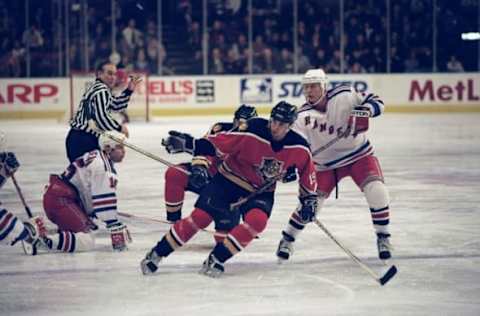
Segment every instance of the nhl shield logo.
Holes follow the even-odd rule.
[[[264,181],[268,181],[276,177],[281,174],[283,168],[282,168],[284,163],[273,158],[266,158],[264,157],[258,169],[258,171],[261,176],[264,180]]]

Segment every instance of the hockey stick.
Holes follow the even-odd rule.
[[[365,264],[354,254],[338,240],[334,237],[326,227],[316,218],[313,221],[324,233],[344,251],[347,255],[365,271],[371,276],[382,286],[386,284],[390,279],[394,277],[397,272],[397,269],[395,265],[391,265],[386,272],[382,275],[378,275],[369,267]]]
[[[31,211],[25,200],[24,196],[17,181],[15,177],[12,173],[11,178],[13,183],[16,189],[18,195],[22,203],[29,218],[33,218],[32,212]]]
[[[171,167],[183,172],[188,175],[192,174],[189,171],[182,168],[162,158],[134,145],[116,137],[108,133],[104,133],[106,136],[120,144],[148,157],[165,165],[169,167]]]
[[[88,123],[90,129],[100,134],[105,135],[116,142],[125,146],[141,154],[161,163],[165,165],[176,169],[188,175],[192,174],[188,171],[162,158],[139,147],[134,145],[103,131],[98,128],[96,124],[93,120],[89,120]]]
[[[233,211],[238,209],[239,207],[258,195],[264,192],[270,188],[280,179],[285,175],[285,172],[282,172],[282,173],[276,176],[270,180],[266,182],[255,191],[244,197],[240,199],[236,202],[230,204],[230,210]]]
[[[122,212],[118,212],[117,211],[118,215],[128,218],[141,220],[171,225],[174,223],[165,220],[148,217],[135,215],[128,213]],[[226,237],[227,234],[221,233],[214,231],[206,229],[200,229],[203,231],[218,237]]]
[[[313,151],[312,152],[312,156],[313,156],[325,150],[330,147],[337,142],[342,138],[348,134],[351,130],[355,130],[356,122],[356,118],[359,117],[370,117],[370,112],[366,110],[352,110],[351,114],[352,118],[352,124],[349,129],[348,127],[343,134],[341,133],[331,140],[322,146]]]

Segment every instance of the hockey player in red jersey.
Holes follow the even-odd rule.
[[[88,251],[94,247],[94,237],[92,233],[97,227],[91,219],[95,217],[104,222],[111,236],[112,248],[117,251],[127,250],[127,243],[131,241],[127,227],[117,219],[117,201],[116,192],[117,176],[113,165],[122,161],[125,154],[124,146],[109,138],[107,133],[111,134],[117,139],[125,139],[124,135],[118,132],[110,131],[103,134],[99,138],[99,143],[101,150],[94,150],[85,154],[73,161],[61,175],[51,175],[43,199],[43,204],[46,215],[52,222],[58,226],[59,234],[44,239],[43,244],[50,250],[69,252]]]
[[[289,128],[297,117],[296,107],[286,102],[280,102],[272,109],[270,119],[254,118],[248,121],[248,125],[244,131],[235,131],[210,135],[201,139],[194,139],[190,135],[173,131],[169,132],[167,151],[191,152],[196,156],[213,156],[218,151],[225,155],[217,173],[202,191],[191,214],[173,225],[170,230],[152,249],[141,262],[141,269],[144,274],[151,274],[157,270],[160,261],[185,244],[201,229],[206,228],[212,221],[223,224],[229,233],[222,243],[217,243],[204,262],[200,273],[213,277],[221,275],[224,271],[224,263],[247,246],[253,239],[265,229],[274,203],[275,182],[283,177],[287,169],[294,167],[298,170],[300,191],[299,196],[302,206],[300,213],[306,221],[315,215],[317,202],[315,170],[308,145],[304,138]],[[231,205],[243,199],[244,203],[235,208]],[[239,225],[239,219],[243,214],[243,222]]]
[[[319,209],[341,179],[350,176],[364,194],[369,206],[374,229],[377,236],[377,245],[379,258],[383,260],[391,258],[391,248],[389,240],[389,197],[379,162],[373,151],[373,147],[366,136],[365,132],[368,126],[368,117],[376,117],[382,114],[385,108],[379,97],[373,94],[357,93],[352,87],[342,85],[326,91],[327,79],[323,69],[313,69],[307,71],[302,80],[306,102],[299,110],[298,118],[291,128],[305,136],[311,146],[313,159],[317,170],[319,205]],[[287,226],[284,230],[276,253],[280,261],[287,260],[292,256],[294,242],[308,222],[301,219],[297,208],[291,216]],[[351,115],[356,112],[366,114],[367,118],[360,118]]]
[[[221,157],[213,156],[209,157],[195,158],[201,159],[208,164],[208,172],[202,168],[192,167],[192,162],[178,164],[173,167],[169,167],[165,173],[165,194],[166,214],[167,220],[173,223],[181,219],[181,211],[185,195],[185,191],[193,192],[198,194],[213,176],[217,171],[217,166]],[[210,129],[206,136],[233,130],[237,128],[251,118],[258,116],[255,107],[243,104],[235,112],[233,122],[220,122],[213,125]],[[182,171],[182,169],[188,171],[190,175]],[[165,142],[163,145],[168,146]]]

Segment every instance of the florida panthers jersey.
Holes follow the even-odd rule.
[[[307,141],[300,135],[291,129],[282,141],[277,142],[272,139],[268,125],[268,120],[261,118],[253,118],[248,121],[248,128],[244,131],[234,131],[209,135],[205,138],[196,141],[196,154],[224,156],[223,161],[219,168],[219,172],[230,180],[246,190],[252,192],[265,183],[277,178],[290,167],[295,166],[299,174],[302,193],[307,194],[315,194],[316,188],[315,171]]]
[[[117,218],[117,202],[116,193],[117,175],[112,163],[104,153],[98,150],[95,150],[85,154],[74,161],[65,171],[62,175],[63,179],[68,181],[76,188],[85,210],[89,216],[95,215],[100,219],[106,222],[111,221]]]
[[[350,164],[363,157],[373,153],[373,147],[367,138],[365,133],[359,133],[355,132],[355,126],[357,118],[352,118],[351,113],[355,106],[364,105],[369,108],[373,117],[380,115],[384,109],[383,103],[376,96],[357,93],[352,87],[346,86],[340,86],[328,91],[326,97],[325,111],[320,111],[315,107],[305,103],[299,110],[298,117],[293,126],[293,129],[305,137],[309,141],[314,162],[317,170],[324,170],[333,169]]]

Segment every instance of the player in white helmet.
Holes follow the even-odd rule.
[[[374,230],[377,236],[377,245],[379,258],[383,260],[391,258],[389,223],[389,195],[385,185],[383,176],[379,161],[373,152],[373,148],[365,133],[368,128],[368,117],[376,117],[382,114],[385,106],[378,96],[371,93],[359,93],[349,86],[341,85],[327,91],[327,85],[328,81],[325,72],[321,69],[311,69],[306,72],[302,80],[306,102],[299,110],[298,118],[294,124],[293,129],[306,137],[309,142],[317,172],[318,190],[318,210],[320,210],[325,200],[336,187],[338,195],[338,183],[345,177],[351,177],[358,187],[364,194],[369,207]],[[302,217],[297,208],[292,214],[286,227],[282,232],[282,236],[276,253],[280,261],[288,260],[293,252],[293,244],[300,233],[311,220]],[[362,114],[367,117],[355,117],[352,113]]]
[[[94,238],[92,231],[98,229],[92,218],[96,218],[103,221],[111,236],[112,248],[117,251],[127,250],[127,243],[131,241],[130,235],[126,226],[117,219],[117,200],[116,193],[117,175],[113,164],[122,161],[125,155],[125,148],[121,142],[125,140],[125,135],[115,131],[103,133],[99,138],[99,145],[101,149],[91,151],[74,160],[61,175],[51,175],[43,199],[43,204],[46,215],[52,222],[58,226],[59,234],[53,237],[44,239],[43,243],[49,251],[75,252],[91,250],[94,246]]]

